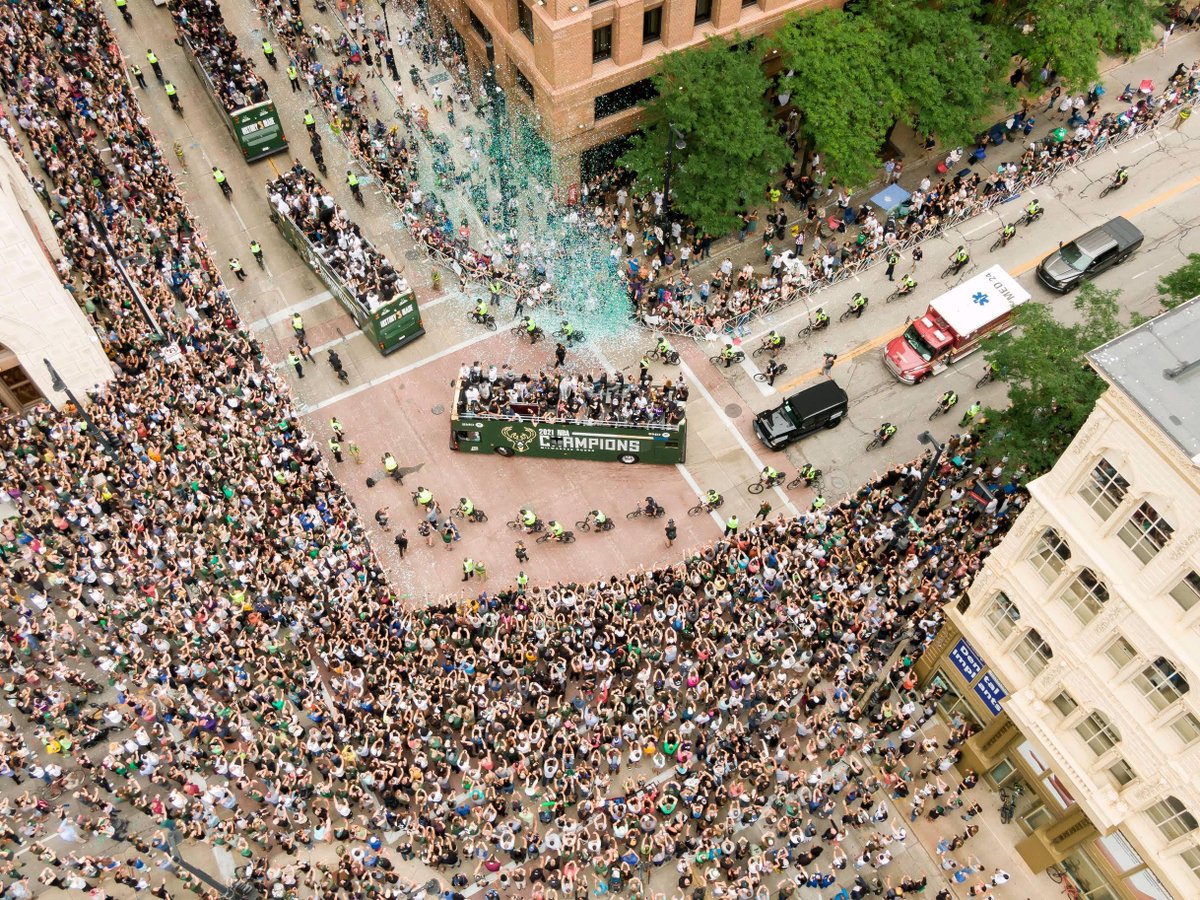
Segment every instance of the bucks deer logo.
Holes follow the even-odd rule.
[[[537,429],[529,426],[506,426],[501,431],[502,436],[509,442],[514,450],[519,453],[527,452],[537,435]]]

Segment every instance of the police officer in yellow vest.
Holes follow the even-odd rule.
[[[473,560],[469,557],[463,559],[463,576],[462,581],[466,581],[474,575],[475,565]]]
[[[811,507],[813,511],[819,511],[827,504],[823,496],[817,495],[812,502]]]
[[[328,446],[338,464],[343,462],[341,445],[336,436],[329,438]]]
[[[736,536],[739,525],[739,518],[735,515],[731,515],[727,521],[724,536]]]
[[[229,259],[229,268],[237,277],[239,281],[245,280],[246,275],[239,261],[236,257]]]
[[[516,580],[519,592],[523,594],[525,592],[525,588],[528,582],[528,578],[522,569],[519,573]]]
[[[303,118],[306,129],[311,133],[315,133],[315,119],[308,109],[305,109]]]
[[[361,192],[359,186],[359,181],[356,175],[352,171],[347,170],[346,180],[349,187],[356,200],[361,203],[363,202]]]
[[[165,93],[166,93],[173,108],[181,111],[181,110],[177,96],[177,90],[170,80],[166,80],[164,84]]]
[[[386,474],[391,477],[403,483],[402,478],[399,474],[399,470],[398,463],[390,452],[384,452],[382,459]]]
[[[163,75],[159,61],[152,49],[147,49],[147,59],[153,70],[157,79],[163,82]]]
[[[132,64],[130,68],[133,76],[141,88],[146,88],[146,82],[142,71],[138,65]]]
[[[276,68],[276,62],[272,46],[269,40],[265,36],[262,40],[262,49],[265,57],[272,68]]]
[[[289,65],[287,69],[287,74],[293,92],[296,92],[300,90],[299,83],[299,76],[298,69],[293,65]]]

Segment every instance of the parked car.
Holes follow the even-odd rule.
[[[1038,280],[1052,291],[1063,293],[1070,291],[1085,279],[1090,279],[1125,260],[1140,247],[1144,239],[1142,232],[1123,217],[1116,217],[1069,243],[1060,245],[1059,249],[1042,260],[1037,269]]]

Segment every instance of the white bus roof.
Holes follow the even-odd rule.
[[[933,301],[930,306],[960,337],[968,336],[1031,298],[1030,294],[1023,288],[1001,266],[994,266],[953,288]]]

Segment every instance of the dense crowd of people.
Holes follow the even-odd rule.
[[[410,291],[407,281],[362,233],[359,227],[334,200],[315,175],[297,163],[291,170],[267,183],[267,195],[274,213],[292,222],[306,237],[324,262],[337,274],[352,295],[367,312],[374,312],[397,296]]]
[[[176,0],[171,5],[171,14],[180,33],[184,35],[210,80],[227,112],[232,112],[267,99],[267,85],[256,73],[253,66],[240,49],[237,38],[225,25],[219,4],[210,0]]]
[[[596,371],[517,373],[506,364],[485,369],[477,362],[461,367],[457,384],[459,412],[486,416],[539,418],[548,421],[625,423],[632,425],[675,424],[684,419],[688,390],[682,373],[676,381],[669,379],[655,385],[648,376],[636,381],[627,379],[622,372]]]

